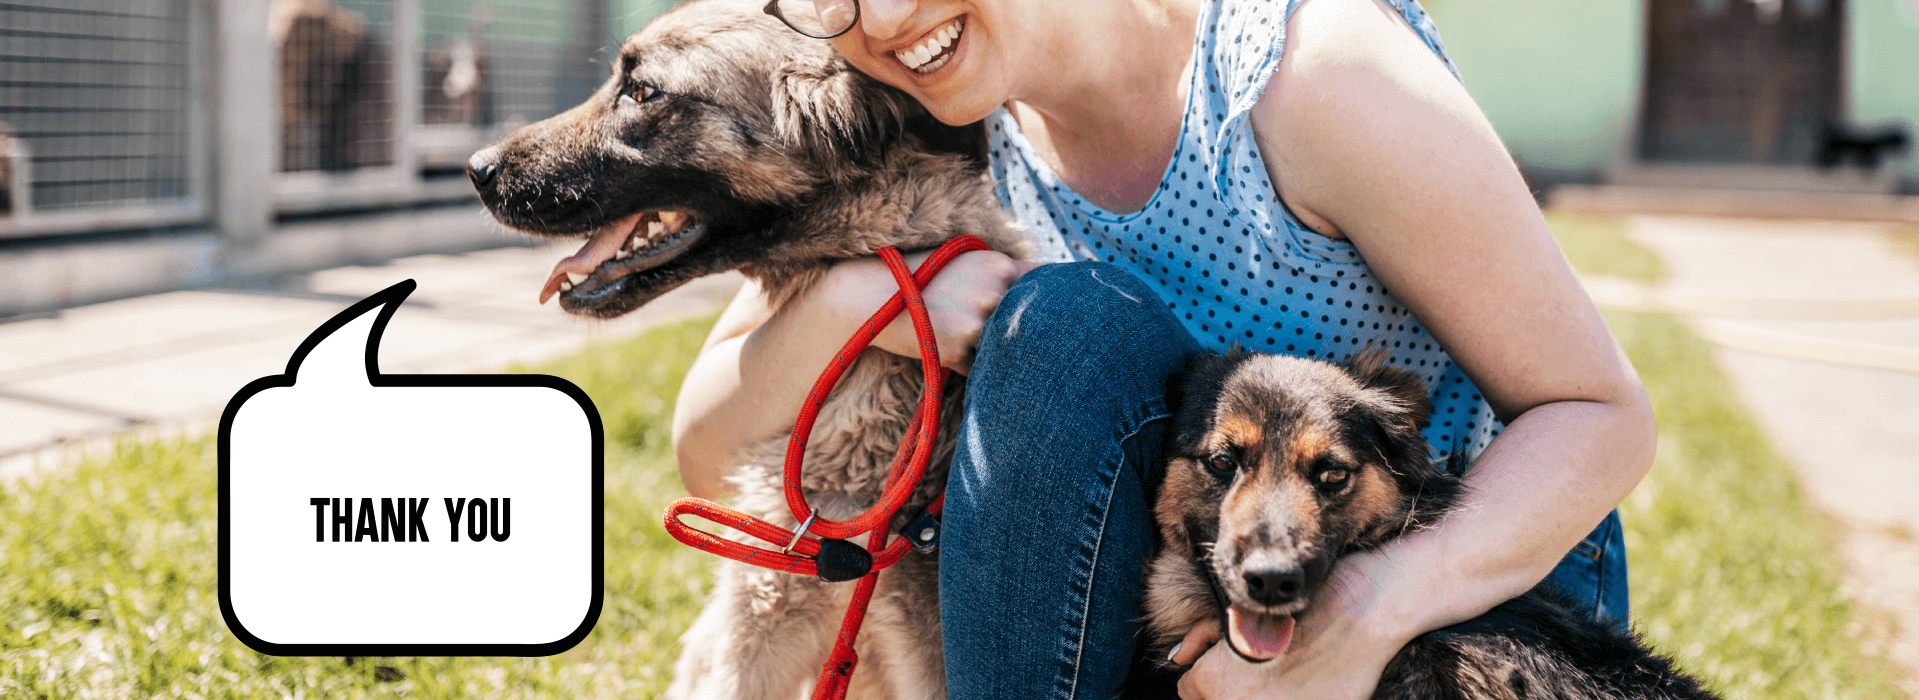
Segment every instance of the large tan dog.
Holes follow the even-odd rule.
[[[667,12],[623,45],[612,77],[587,103],[524,129],[473,156],[468,172],[498,220],[537,236],[588,237],[578,254],[558,263],[543,292],[573,313],[604,318],[626,313],[689,279],[736,268],[761,283],[776,304],[789,301],[819,279],[831,262],[870,254],[884,245],[920,250],[967,233],[1017,257],[1032,251],[1023,233],[1006,222],[982,170],[982,133],[940,125],[913,100],[850,69],[823,42],[800,37],[752,3],[704,0]],[[725,561],[705,610],[685,636],[670,698],[795,698],[807,692],[836,635],[853,583],[835,584]],[[825,518],[847,519],[875,502],[922,386],[918,361],[870,349],[844,377],[818,419],[808,450],[803,488]],[[856,650],[862,660],[851,684],[853,696],[883,698],[944,698],[934,557],[913,554],[883,573]],[[782,433],[740,454],[731,478],[739,492],[735,508],[790,528],[796,526],[781,495]],[[952,388],[942,411],[943,431],[925,480],[896,528],[943,489],[962,390]]]

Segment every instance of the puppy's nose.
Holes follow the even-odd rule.
[[[1244,576],[1250,596],[1256,601],[1265,605],[1281,605],[1292,601],[1300,594],[1304,581],[1303,569],[1297,567],[1247,571]]]
[[[500,169],[498,160],[499,152],[498,147],[488,147],[477,152],[470,157],[467,166],[467,174],[477,190],[485,190],[495,181]]]

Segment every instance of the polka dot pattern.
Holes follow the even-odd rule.
[[[1426,433],[1434,459],[1446,461],[1457,451],[1470,462],[1501,428],[1478,390],[1406,308],[1393,298],[1349,242],[1323,237],[1300,224],[1279,200],[1253,139],[1247,116],[1281,57],[1285,19],[1295,3],[1260,0],[1214,0],[1203,10],[1193,58],[1185,77],[1191,85],[1179,146],[1153,198],[1140,211],[1117,215],[1087,201],[1061,182],[1031,149],[1009,112],[1000,110],[987,119],[992,171],[1010,213],[1039,236],[1046,260],[1101,260],[1126,268],[1150,285],[1201,344],[1216,351],[1236,345],[1252,350],[1338,361],[1368,347],[1387,350],[1392,364],[1414,372],[1428,384],[1436,411]],[[1445,54],[1430,20],[1413,0],[1389,0],[1442,58]]]

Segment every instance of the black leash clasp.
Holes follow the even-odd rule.
[[[818,577],[827,582],[840,582],[854,580],[869,574],[873,563],[873,555],[862,547],[845,540],[820,538],[820,551],[812,557],[816,564]]]

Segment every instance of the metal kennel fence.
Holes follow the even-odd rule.
[[[605,77],[606,57],[619,38],[671,3],[655,0],[0,0],[0,239],[199,224],[219,224],[238,191],[264,190],[273,216],[280,218],[343,210],[362,211],[471,197],[460,169],[468,154],[520,125],[551,115],[584,98]],[[229,172],[263,144],[263,173]],[[272,121],[249,141],[235,124]],[[221,22],[257,21],[264,14],[266,26],[222,26]],[[272,69],[232,70],[268,60]]]

